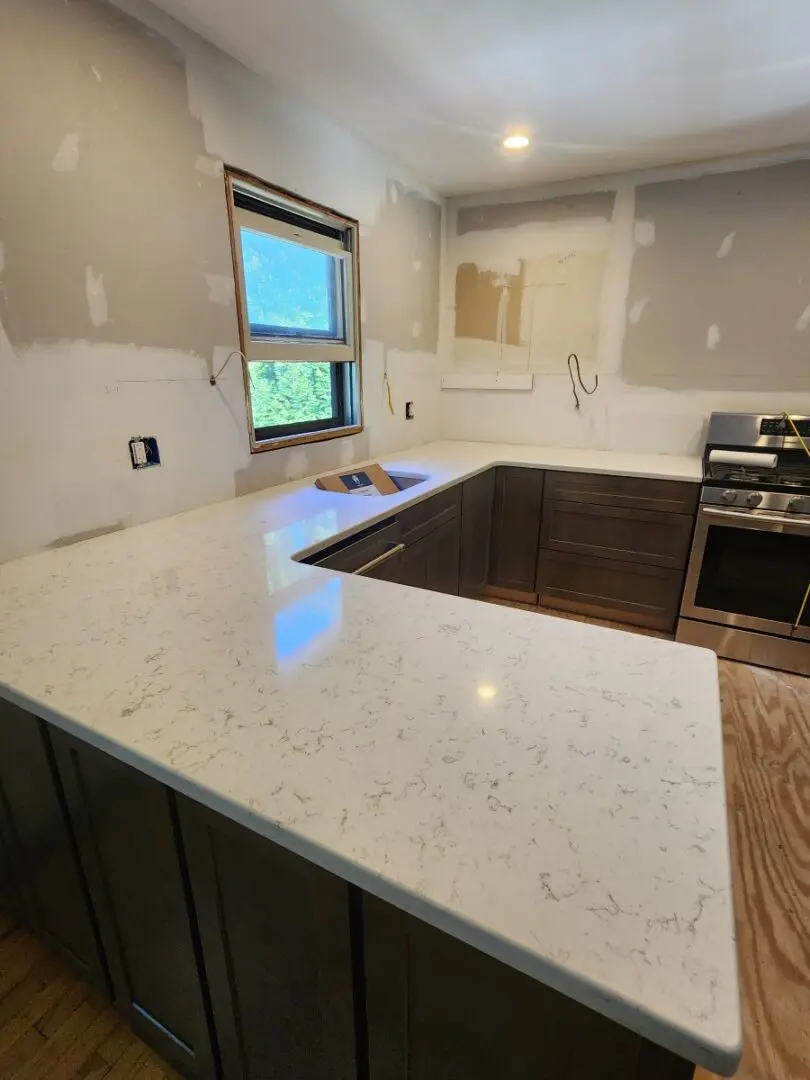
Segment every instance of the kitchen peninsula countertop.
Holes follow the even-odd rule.
[[[716,658],[707,650],[316,568],[294,559],[496,463],[699,481],[699,459],[467,443],[438,443],[381,459],[393,471],[430,474],[428,482],[386,499],[324,493],[305,480],[0,566],[0,695],[367,890],[699,1064],[729,1073],[739,1061],[741,1034]]]

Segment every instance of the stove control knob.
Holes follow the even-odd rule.
[[[762,503],[763,497],[762,493],[758,492],[750,492],[746,498],[747,505],[753,508],[758,506]]]
[[[787,506],[788,510],[798,513],[810,514],[810,497],[804,496],[798,496],[790,499]]]
[[[737,491],[733,489],[727,489],[722,492],[722,499],[724,503],[731,504],[736,502],[737,496]]]

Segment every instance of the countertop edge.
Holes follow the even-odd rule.
[[[742,1032],[733,1046],[697,1041],[692,1034],[635,1006],[621,995],[537,955],[419,895],[396,884],[250,810],[247,806],[224,796],[145,755],[139,753],[1,682],[0,697],[118,760],[200,804],[365,891],[461,941],[689,1061],[721,1075],[732,1076],[740,1064],[742,1052]]]

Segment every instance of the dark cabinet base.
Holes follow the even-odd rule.
[[[350,889],[347,883],[263,838],[186,799],[180,799],[182,829],[199,920],[203,952],[222,1057],[222,1073],[227,1080],[357,1080]]]
[[[377,899],[365,895],[363,905],[369,1051],[369,1080],[602,1080],[690,1080],[695,1066],[568,998]]]
[[[174,794],[157,780],[60,731],[52,731],[52,741],[93,898],[112,979],[113,1002],[139,1036],[184,1075],[195,1080],[211,1080],[217,1075],[206,1001],[205,981],[201,976],[192,899],[185,880],[181,849],[178,843]]]
[[[15,706],[0,699],[0,885],[4,903],[70,965],[79,976],[109,996],[109,985],[87,884],[76,854],[75,843],[51,751],[45,724]]]
[[[542,607],[577,613],[663,631],[672,631],[677,617],[683,578],[682,572],[642,564],[638,565],[604,559],[573,555],[541,550],[538,568],[538,586],[539,602]]]

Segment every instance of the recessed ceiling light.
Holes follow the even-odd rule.
[[[527,135],[520,133],[515,133],[505,137],[502,144],[505,149],[512,150],[522,150],[529,146],[530,140]]]
[[[478,696],[483,700],[492,700],[496,695],[496,688],[490,684],[482,684],[477,689]]]

